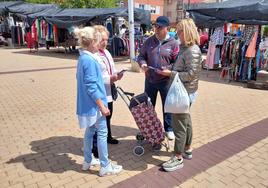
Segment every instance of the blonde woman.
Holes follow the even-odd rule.
[[[104,26],[100,25],[93,26],[97,31],[101,33],[102,39],[100,42],[99,49],[97,53],[95,53],[99,56],[100,60],[99,62],[101,69],[103,78],[105,86],[108,104],[108,107],[110,111],[110,115],[106,117],[107,124],[108,134],[107,142],[110,144],[118,144],[118,140],[112,137],[111,126],[111,121],[113,109],[113,100],[112,96],[111,85],[115,82],[119,80],[123,77],[123,72],[119,73],[117,71],[115,67],[113,58],[109,52],[106,48],[108,43],[109,37],[109,31]]]
[[[96,32],[94,28],[90,27],[86,27],[84,28],[75,30],[76,35],[78,36],[80,45],[83,48],[79,51],[80,55],[78,60],[77,71],[77,112],[80,128],[85,128],[84,141],[84,162],[81,170],[88,170],[91,165],[97,164],[96,159],[94,160],[92,156],[92,151],[91,151],[93,139],[93,135],[97,132],[98,141],[98,150],[100,163],[101,167],[99,175],[102,176],[119,173],[122,169],[122,166],[112,164],[108,159],[107,136],[106,116],[110,115],[110,112],[107,106],[107,102],[105,89],[100,68],[96,58],[94,54],[98,51],[99,45],[100,40],[101,42],[101,37],[100,33]]]
[[[197,95],[198,83],[200,73],[201,69],[201,52],[199,46],[200,40],[196,25],[192,19],[188,18],[180,21],[177,25],[177,33],[179,38],[181,42],[179,54],[177,59],[171,71],[166,69],[162,70],[158,70],[158,73],[171,78],[171,82],[178,72],[180,78],[186,89],[189,95],[191,105],[195,100]],[[192,142],[192,126],[191,117],[189,113],[185,114],[172,114],[172,122],[171,122],[175,136],[174,155],[166,162],[161,165],[165,171],[173,171],[179,169],[183,167],[183,158],[190,159],[192,158],[192,150],[191,146]]]

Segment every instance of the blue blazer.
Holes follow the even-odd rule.
[[[93,54],[87,51],[83,50],[80,51],[80,56],[78,60],[77,71],[76,78],[77,76],[77,115],[82,116],[95,116],[99,108],[96,103],[96,99],[101,99],[105,106],[107,106],[106,91],[105,92],[104,82],[103,82],[101,70],[97,61],[94,57]]]

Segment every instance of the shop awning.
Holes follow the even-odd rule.
[[[5,2],[0,2],[0,15],[2,15],[6,13],[8,7],[10,7],[14,5],[18,5],[24,3],[20,1],[15,2],[17,1],[3,1]]]
[[[80,25],[91,21],[95,21],[106,20],[107,18],[114,17],[123,17],[127,19],[128,17],[128,9],[126,8],[100,8],[98,9],[63,9],[54,14],[50,14],[46,16],[43,15],[42,17],[49,22],[56,25],[61,28],[67,28],[74,25]],[[150,13],[151,12],[140,9],[135,9],[134,12],[134,16],[135,22],[138,22],[143,24],[150,25]]]
[[[121,17],[128,18],[128,8],[108,8],[88,9],[84,8],[74,9],[63,9],[54,4],[37,4],[18,2],[4,2],[0,4],[0,10],[6,11],[15,15],[27,21],[30,26],[34,20],[34,19],[38,18],[42,18],[53,24],[57,25],[60,28],[67,28],[72,26],[76,26],[87,23],[91,21],[100,21],[105,20],[110,17]],[[134,20],[139,23],[149,25],[151,24],[150,17],[150,12],[145,10],[134,8]]]
[[[7,7],[7,11],[10,13],[12,13],[20,17],[25,18],[30,15],[33,14],[41,14],[51,9],[58,9],[58,6],[54,4],[39,4],[25,3],[21,3],[16,5]]]
[[[200,4],[190,8],[188,11],[193,18],[199,26],[203,26],[201,25],[212,27],[219,24],[220,22],[224,23],[225,22],[245,24],[250,24],[254,25],[261,24],[259,25],[268,24],[268,0],[252,0],[248,1],[244,0],[230,0],[220,3],[212,3]]]

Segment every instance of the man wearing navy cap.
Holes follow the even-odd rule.
[[[167,137],[171,140],[175,139],[171,123],[171,113],[164,113],[164,105],[167,93],[168,93],[169,78],[161,75],[157,73],[156,69],[160,69],[164,67],[171,69],[172,64],[174,63],[179,51],[179,43],[173,38],[168,35],[168,28],[170,25],[169,19],[164,16],[159,16],[156,20],[154,25],[155,29],[155,34],[146,40],[140,51],[138,58],[138,62],[141,68],[145,73],[145,91],[150,98],[153,105],[155,106],[156,103],[157,93],[160,92],[162,102],[162,106],[164,121],[164,127]]]

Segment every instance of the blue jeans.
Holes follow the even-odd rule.
[[[145,91],[148,95],[149,96],[154,107],[155,107],[156,104],[157,94],[159,90],[162,102],[162,108],[163,116],[164,128],[166,132],[173,131],[173,129],[171,125],[171,113],[164,113],[164,105],[165,101],[168,91],[169,81],[165,81],[158,83],[151,83],[146,80],[145,81]]]
[[[106,117],[102,116],[97,121],[93,126],[87,127],[84,136],[84,158],[86,162],[90,163],[92,159],[92,150],[93,140],[93,136],[97,131],[97,144],[99,156],[99,159],[102,167],[106,167],[109,163],[108,156],[107,137],[107,132]]]

